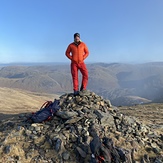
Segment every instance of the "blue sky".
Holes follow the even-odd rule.
[[[86,43],[90,52],[87,62],[140,62],[163,61],[163,0],[84,0],[80,1],[72,0],[57,0],[59,1],[51,0],[0,0],[0,63],[21,62],[69,62],[65,55],[65,51],[69,43],[73,42],[73,34],[76,32],[80,32],[82,41]]]

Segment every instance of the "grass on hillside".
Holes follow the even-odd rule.
[[[44,102],[48,100],[52,100],[53,101],[54,99],[60,97],[57,95],[47,94],[31,92],[26,91],[17,89],[4,88],[0,87],[0,118],[1,120],[14,114],[16,114],[28,112],[34,112],[38,110]]]

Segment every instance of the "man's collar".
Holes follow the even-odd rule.
[[[76,42],[74,41],[75,46],[76,45],[79,45],[81,42],[82,41]]]

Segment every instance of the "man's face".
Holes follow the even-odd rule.
[[[75,42],[79,42],[80,41],[80,37],[76,36],[74,39]]]

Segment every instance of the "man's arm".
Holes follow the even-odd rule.
[[[88,56],[89,54],[89,52],[88,48],[85,43],[84,49],[84,53],[85,53],[83,57],[84,57],[85,60]]]
[[[70,55],[71,49],[70,45],[69,45],[65,53],[66,56],[71,60],[72,60],[72,56]]]

